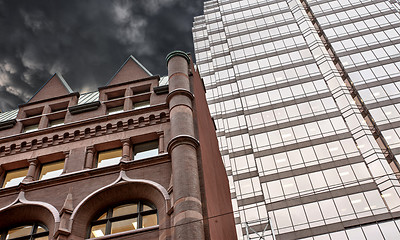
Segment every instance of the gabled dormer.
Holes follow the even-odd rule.
[[[58,126],[68,122],[67,115],[67,108],[72,105],[75,105],[79,96],[79,92],[73,92],[71,88],[61,75],[62,74],[56,73],[50,77],[50,79],[46,81],[44,85],[24,104],[19,105],[19,109],[17,117],[17,126],[18,132],[27,133],[47,128]]]
[[[127,59],[124,63],[120,68],[109,81],[106,85],[106,86],[118,84],[131,81],[150,77],[152,74],[135,58],[131,55]]]
[[[72,90],[70,87],[64,79],[59,73],[55,73],[39,90],[35,93],[31,99],[29,99],[27,103],[37,102],[43,100],[57,97],[67,95],[74,92]]]

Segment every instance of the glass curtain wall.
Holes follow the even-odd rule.
[[[245,239],[246,223],[256,231],[249,236],[254,237],[262,233],[269,217],[275,235],[284,239],[345,239],[353,236],[366,237],[379,235],[370,229],[378,229],[381,235],[398,237],[399,197],[399,183],[341,77],[300,0],[220,0],[204,2],[204,15],[196,17],[193,26],[196,61],[207,90],[207,97],[211,113],[215,120],[220,149],[228,175],[239,239]],[[358,90],[360,94],[394,153],[400,154],[400,125],[396,126],[400,118],[400,95],[399,68],[400,36],[400,16],[396,6],[388,1],[364,0],[334,0],[312,1],[308,3]],[[272,239],[271,230],[265,231],[266,239]]]

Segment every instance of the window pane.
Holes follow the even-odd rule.
[[[143,228],[151,226],[157,225],[157,214],[150,214],[152,215],[143,216],[142,221],[143,226],[142,226]]]
[[[64,167],[64,161],[58,161],[56,162],[48,163],[43,165],[41,171],[40,175],[39,180],[43,180],[56,177],[61,175]]]
[[[118,148],[118,149],[109,150],[100,152],[98,154],[98,163],[97,167],[104,167],[119,164],[120,160],[122,156],[122,148]]]
[[[145,211],[151,210],[155,209],[145,204],[144,203],[142,208],[144,209],[141,211]]]
[[[150,106],[150,101],[141,101],[143,102],[138,102],[134,103],[133,108],[134,109],[139,109],[144,108]]]
[[[19,226],[21,227],[17,227],[10,230],[8,232],[6,239],[11,239],[19,237],[26,236],[30,235],[32,231],[32,226]]]
[[[107,219],[106,218],[107,216],[107,212],[103,213],[97,220]]]
[[[36,232],[34,233],[40,233],[48,231],[47,230],[40,226],[38,226]]]
[[[26,177],[28,170],[27,168],[23,168],[23,169],[14,170],[10,171],[7,172],[3,183],[3,188],[9,187],[16,186]]]
[[[64,123],[64,119],[55,119],[57,120],[53,120],[49,122],[49,127],[53,127],[63,125]]]
[[[124,111],[123,108],[123,106],[118,106],[116,107],[108,108],[108,114],[110,115],[119,113]]]
[[[113,222],[111,226],[111,234],[116,233],[132,230],[138,229],[138,223],[137,218],[130,218],[132,219],[120,220],[122,221]]]
[[[137,204],[125,204],[127,205],[122,205],[114,208],[112,217],[114,217],[136,213],[137,211]]]
[[[136,160],[151,157],[158,155],[158,141],[150,141],[152,142],[141,143],[143,144],[138,144],[134,145],[133,159]]]
[[[95,238],[100,237],[105,235],[106,228],[106,224],[102,224],[100,225],[92,226],[91,230],[91,234],[90,238]]]
[[[380,231],[378,226],[376,225],[366,225],[368,226],[363,226],[362,228],[368,240],[369,239],[380,240],[384,240],[384,239]]]
[[[23,132],[26,133],[32,132],[38,130],[38,124],[33,124],[35,125],[24,126]]]

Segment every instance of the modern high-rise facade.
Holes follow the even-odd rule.
[[[204,15],[195,18],[193,32],[197,63],[205,84],[210,111],[216,123],[220,149],[229,179],[238,239],[333,239],[400,239],[400,192],[399,173],[400,139],[400,18],[398,1],[377,0],[214,0],[204,2]]]

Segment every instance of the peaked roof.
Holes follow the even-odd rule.
[[[107,86],[130,81],[145,78],[153,75],[138,61],[138,60],[131,55],[130,55],[120,68],[109,81],[106,85]]]
[[[61,74],[57,73],[55,73],[26,103],[33,102],[60,96],[66,95],[72,93],[73,91],[64,79]]]

